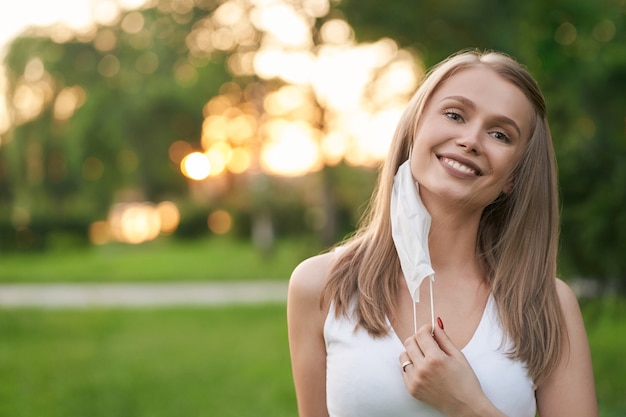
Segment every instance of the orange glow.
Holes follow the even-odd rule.
[[[210,167],[209,176],[215,176],[219,175],[224,172],[227,163],[232,153],[230,146],[225,143],[221,142],[214,145],[205,153],[205,157],[209,162]]]
[[[67,120],[71,118],[76,110],[84,103],[86,94],[83,88],[79,86],[75,86],[62,89],[58,94],[55,101],[53,112],[55,119],[60,120]]]
[[[332,132],[324,137],[321,143],[321,149],[325,159],[325,164],[333,166],[339,164],[347,152],[347,143],[348,139],[346,135],[340,132]]]
[[[270,114],[274,116],[282,116],[298,108],[305,105],[306,101],[305,95],[301,88],[294,86],[284,86],[278,90],[267,95],[264,101],[264,109]]]
[[[125,204],[121,203],[113,206],[110,212],[108,222],[112,236],[116,241],[133,244],[137,244],[152,240],[157,237],[160,230],[160,219],[154,206],[147,203],[131,203]]]
[[[399,115],[417,84],[421,65],[410,52],[399,48],[393,40],[385,38],[371,43],[356,43],[352,27],[342,18],[327,18],[314,36],[314,20],[329,13],[329,0],[308,0],[297,7],[291,2],[278,0],[269,2],[222,2],[211,16],[193,28],[186,41],[192,55],[210,54],[215,49],[229,51],[228,66],[234,75],[248,74],[269,82],[253,82],[244,86],[231,81],[224,84],[217,95],[209,100],[203,108],[204,119],[200,141],[207,162],[197,157],[196,164],[203,167],[201,178],[218,176],[225,170],[235,174],[242,173],[253,167],[271,175],[300,176],[344,161],[352,165],[376,167],[386,155]],[[283,82],[283,86],[275,88],[275,78]]]
[[[208,177],[211,172],[211,165],[206,155],[200,152],[192,152],[183,158],[180,165],[182,173],[187,177],[191,179],[199,181],[204,179]]]
[[[160,218],[154,206],[145,204],[134,204],[126,207],[122,212],[119,219],[119,228],[117,231],[119,240],[133,244],[137,244],[152,240],[157,237],[160,230]]]
[[[237,147],[232,150],[232,155],[230,159],[227,164],[227,169],[231,172],[235,174],[239,174],[244,172],[250,168],[252,162],[252,158],[251,151],[246,148],[241,147]]]
[[[209,228],[213,233],[218,234],[224,234],[228,232],[232,227],[232,217],[227,211],[223,210],[216,210],[208,216],[207,223]]]
[[[220,25],[225,26],[230,26],[234,25],[241,20],[245,18],[245,11],[240,3],[230,1],[225,2],[215,10],[213,14],[212,19]]]
[[[243,114],[235,117],[230,120],[228,126],[228,133],[233,143],[237,144],[241,144],[247,140],[251,138],[256,130],[256,120],[252,116]]]
[[[150,202],[118,203],[111,207],[107,221],[97,221],[91,224],[89,230],[90,241],[94,244],[105,244],[111,241],[115,241],[132,244],[138,244],[155,239],[161,234],[170,234],[174,232],[180,223],[180,212],[175,204],[167,200],[156,205]]]
[[[352,29],[347,22],[341,19],[333,19],[324,23],[320,29],[320,35],[323,42],[327,43],[331,43],[338,44],[345,43],[353,39],[354,34]]]
[[[102,245],[110,242],[112,238],[109,223],[105,221],[96,221],[91,224],[89,228],[89,238],[92,243],[96,245]]]
[[[160,218],[161,227],[160,228],[160,232],[163,234],[170,234],[174,232],[177,228],[180,222],[180,212],[177,206],[173,202],[166,201],[159,203],[156,207],[157,212]]]
[[[39,83],[31,85],[20,83],[15,90],[13,97],[13,105],[16,112],[16,118],[18,123],[22,123],[35,118],[39,116],[43,110],[49,95],[51,95],[51,89],[44,83]]]
[[[117,35],[113,30],[109,29],[106,29],[99,31],[94,40],[94,46],[98,51],[103,52],[109,52],[113,50],[117,45]]]
[[[168,153],[170,160],[177,165],[181,163],[185,156],[193,151],[192,146],[187,142],[178,140],[171,144],[169,148]]]
[[[268,136],[260,155],[262,168],[272,174],[288,176],[297,176],[321,169],[322,165],[321,154],[316,142],[317,132],[304,122],[289,122],[282,120],[276,120],[267,123]]]
[[[144,25],[144,17],[140,12],[136,11],[128,14],[124,17],[121,24],[121,28],[127,33],[131,34],[135,34],[139,32],[143,29]]]
[[[220,115],[226,112],[226,110],[232,106],[232,104],[228,97],[221,95],[214,97],[204,106],[203,110],[203,114],[207,119],[212,115]]]
[[[203,123],[202,138],[202,144],[203,148],[207,149],[211,141],[223,141],[227,140],[228,136],[228,120],[225,116],[219,115],[211,115],[206,118]]]
[[[252,16],[253,21],[256,27],[268,33],[283,45],[295,47],[308,47],[312,46],[311,31],[311,24],[312,20],[307,20],[305,16],[296,11],[291,4],[276,2],[270,2],[262,7],[257,7]]]

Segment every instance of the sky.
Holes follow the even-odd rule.
[[[79,28],[87,26],[99,16],[111,9],[111,5],[117,5],[128,9],[140,6],[146,0],[21,0],[17,1],[9,0],[0,0],[0,49],[4,55],[6,46],[13,38],[17,36],[27,27],[32,25],[39,26],[47,26],[59,22],[63,23],[73,28]]]

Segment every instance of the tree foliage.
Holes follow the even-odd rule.
[[[142,20],[142,30],[129,32],[123,29],[124,19],[111,26],[99,26],[91,33],[62,42],[55,41],[48,36],[23,35],[14,41],[5,59],[9,81],[9,97],[14,102],[16,125],[2,147],[1,209],[19,230],[20,220],[16,213],[27,213],[25,224],[44,218],[49,222],[73,221],[85,227],[88,222],[106,216],[111,204],[124,200],[155,201],[180,198],[186,194],[186,185],[175,164],[169,162],[168,149],[175,140],[197,142],[203,118],[203,105],[228,79],[223,53],[205,57],[191,56],[185,42],[187,34],[196,21],[208,13],[196,7],[184,15],[162,12],[157,7],[133,14]],[[20,94],[28,99],[28,91],[41,101],[38,111],[35,115],[20,114],[19,103]]]

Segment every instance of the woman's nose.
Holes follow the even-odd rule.
[[[477,130],[468,130],[463,135],[459,137],[456,141],[457,146],[463,148],[465,152],[477,154],[481,153],[480,138],[480,132]]]

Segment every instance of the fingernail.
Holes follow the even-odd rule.
[[[442,319],[439,317],[437,317],[437,324],[440,328],[441,329],[443,330],[444,329],[444,325]]]

